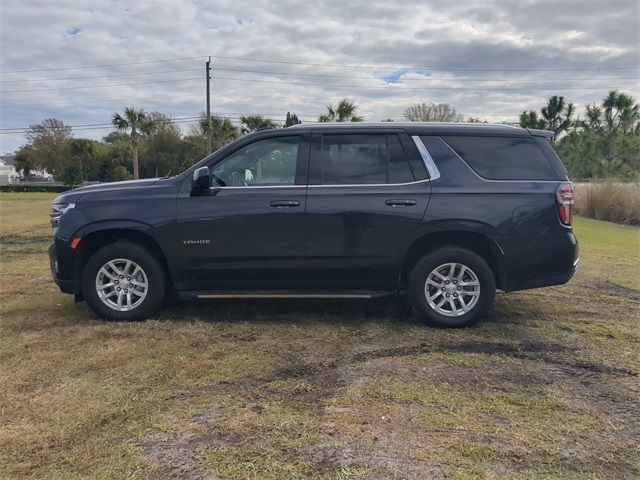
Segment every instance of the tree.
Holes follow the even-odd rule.
[[[565,101],[563,96],[553,96],[548,99],[547,105],[541,109],[541,113],[544,120],[544,128],[554,132],[553,143],[557,139],[559,134],[567,130],[571,127],[573,122],[572,118],[574,111],[574,107],[573,103]]]
[[[404,115],[405,119],[414,122],[462,122],[465,117],[453,107],[446,103],[438,103],[440,104],[422,102],[411,106],[405,109]]]
[[[23,145],[17,150],[15,158],[15,168],[17,172],[21,174],[24,179],[29,179],[32,171],[38,169],[37,159],[34,152],[32,145]]]
[[[199,126],[203,136],[206,137],[209,132],[209,125],[211,129],[212,143],[213,152],[218,149],[237,139],[240,135],[239,129],[233,125],[229,118],[217,116],[211,116],[210,125],[207,121],[206,115],[202,114],[199,121]]]
[[[123,116],[115,112],[112,118],[112,123],[117,130],[124,131],[130,130],[129,136],[133,154],[133,169],[134,179],[139,179],[138,148],[143,135],[151,133],[153,129],[153,121],[142,109],[138,110],[132,107],[125,107]]]
[[[467,120],[468,123],[488,123],[487,120],[483,120],[478,117],[469,117]]]
[[[182,163],[183,158],[185,154],[185,150],[180,129],[175,123],[171,116],[158,112],[151,112],[146,114],[153,124],[153,130],[143,138],[143,143],[144,147],[141,151],[140,155],[140,169],[144,177],[158,177],[176,171]]]
[[[113,176],[113,180],[116,181],[120,181],[129,180],[131,179],[131,175],[127,168],[121,165],[114,167]]]
[[[346,98],[342,98],[335,108],[331,105],[327,105],[327,113],[319,116],[318,121],[327,123],[330,122],[362,122],[364,117],[357,115],[358,107],[354,102]]]
[[[257,130],[261,128],[274,128],[279,125],[271,119],[264,117],[261,115],[244,115],[240,117],[241,128],[243,134],[250,133]]]
[[[65,177],[73,179],[77,183],[67,183],[70,184],[78,184],[82,181],[88,179],[88,170],[96,164],[98,155],[97,150],[97,142],[87,139],[71,139],[69,142],[69,161],[65,167]],[[76,173],[71,173],[72,170],[76,170]]]
[[[640,170],[640,110],[638,105],[630,95],[611,90],[600,105],[593,104],[586,107],[586,118],[576,122],[577,129],[566,137],[559,145],[559,150],[568,164],[580,165],[581,171],[586,169],[589,177],[604,175],[612,175],[626,177],[631,177]]]
[[[637,132],[640,126],[640,111],[639,106],[630,95],[620,93],[616,90],[611,90],[603,100],[601,106],[591,105],[587,105],[586,110],[586,121],[577,122],[588,131],[593,131],[604,136],[612,135],[612,134]]]
[[[523,111],[519,118],[519,122],[520,126],[524,128],[541,129],[545,129],[545,123],[544,119],[539,118],[537,112],[532,110],[527,111]]]
[[[67,152],[69,140],[72,138],[72,130],[60,120],[54,119],[45,119],[43,122],[30,125],[25,137],[27,144],[23,147],[28,147],[24,154],[28,156],[29,170],[44,169],[56,177],[60,176],[68,158]],[[22,163],[22,170],[26,168],[25,162]],[[27,157],[21,157],[26,161]]]
[[[295,113],[291,114],[290,112],[287,112],[285,123],[284,122],[284,127],[287,127],[302,123],[298,118],[296,114]]]

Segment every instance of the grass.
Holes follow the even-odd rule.
[[[576,185],[576,202],[575,207],[577,212],[585,217],[636,226],[640,225],[640,183],[625,183],[610,181],[600,183],[581,183]]]
[[[498,295],[493,317],[475,328],[459,331],[429,329],[413,320],[394,302],[223,302],[184,304],[168,308],[151,321],[139,323],[106,323],[95,320],[84,306],[59,293],[50,278],[46,256],[50,194],[1,194],[0,204],[0,478],[207,478],[240,479],[319,478],[323,479],[420,478],[628,478],[640,476],[640,381],[640,296],[637,269],[640,259],[640,230],[578,217],[575,228],[581,247],[581,266],[576,278],[566,286]]]

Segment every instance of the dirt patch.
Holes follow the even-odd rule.
[[[355,363],[366,362],[372,359],[390,357],[403,357],[431,353],[447,352],[470,353],[489,355],[499,355],[528,360],[537,360],[562,366],[570,369],[587,371],[593,373],[632,376],[638,376],[638,373],[621,367],[577,361],[572,361],[550,356],[550,355],[570,352],[570,349],[560,344],[526,341],[515,344],[509,344],[497,342],[475,341],[441,344],[424,343],[381,349],[358,353],[350,358],[346,363]]]
[[[179,437],[170,436],[165,434],[155,434],[147,437],[137,444],[143,451],[145,455],[149,458],[159,467],[160,471],[154,478],[172,478],[178,480],[213,480],[217,477],[203,475],[197,468],[197,452],[203,448],[218,443],[215,438],[197,434],[190,434]]]
[[[582,286],[588,289],[593,290],[610,295],[617,296],[622,296],[631,299],[635,301],[640,301],[640,291],[630,288],[619,285],[609,282],[593,282],[591,283],[587,283]]]

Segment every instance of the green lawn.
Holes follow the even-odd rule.
[[[636,478],[640,476],[640,327],[640,287],[637,271],[640,260],[640,230],[591,220],[577,219],[575,231],[581,246],[581,265],[576,278],[566,286],[498,295],[493,317],[473,329],[452,331],[427,328],[406,316],[394,302],[220,302],[184,304],[168,308],[151,321],[136,323],[106,323],[95,320],[84,306],[59,293],[50,278],[46,256],[50,194],[1,194],[0,206],[0,478],[157,478],[246,479],[294,478],[359,479],[489,478],[510,479],[551,478]]]

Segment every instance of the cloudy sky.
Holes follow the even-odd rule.
[[[448,102],[466,115],[494,121],[516,120],[522,109],[538,109],[550,94],[564,95],[579,107],[602,98],[609,89],[618,88],[640,97],[638,78],[640,70],[639,3],[635,0],[614,1],[588,0],[518,1],[384,0],[148,1],[1,0],[0,69],[1,73],[0,153],[10,152],[23,143],[22,128],[51,116],[78,127],[74,135],[99,138],[108,133],[111,114],[127,105],[171,114],[186,130],[190,120],[205,109],[205,59],[212,55],[212,111],[236,119],[244,113],[261,113],[282,121],[287,111],[296,112],[302,120],[313,121],[330,104],[345,96],[356,101],[367,120],[400,119],[406,106],[419,101]]]

